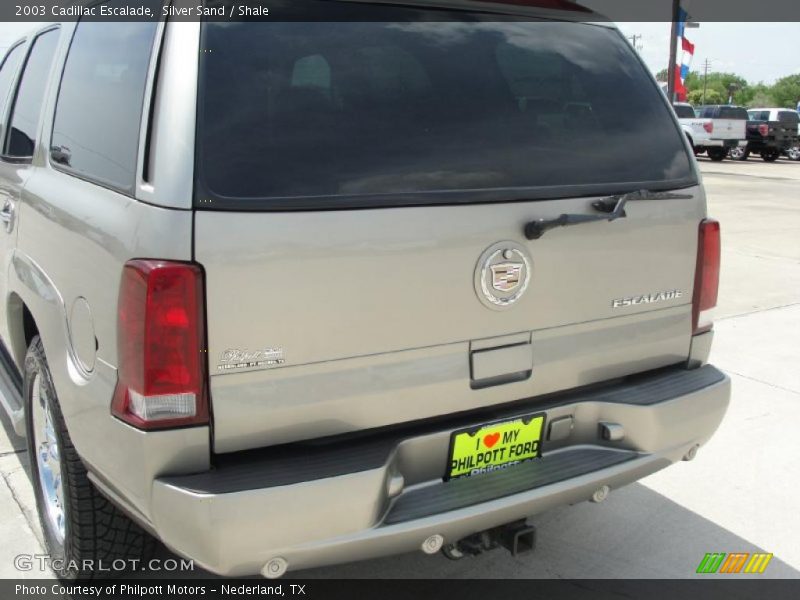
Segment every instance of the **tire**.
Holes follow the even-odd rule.
[[[32,340],[25,359],[23,392],[26,405],[27,442],[34,493],[46,548],[52,560],[60,560],[52,565],[58,578],[70,580],[106,577],[122,573],[111,566],[115,560],[137,559],[144,562],[153,557],[156,541],[103,496],[88,479],[87,472],[70,439],[56,394],[41,340],[37,335]]]
[[[746,161],[750,155],[750,151],[746,147],[736,146],[729,150],[729,157],[733,160],[742,161]]]
[[[800,161],[800,146],[793,146],[786,151],[786,154],[789,159],[793,161]]]
[[[778,159],[780,155],[780,151],[776,150],[764,150],[761,154],[762,159],[766,162],[774,162]]]
[[[711,160],[715,162],[719,162],[724,160],[728,154],[727,149],[723,148],[716,147],[712,147],[707,150],[708,155]]]

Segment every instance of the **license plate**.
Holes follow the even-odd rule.
[[[451,437],[448,467],[444,479],[448,480],[481,474],[507,468],[513,465],[539,457],[541,452],[541,438],[544,427],[545,415],[540,413],[511,420],[478,426],[454,432]]]

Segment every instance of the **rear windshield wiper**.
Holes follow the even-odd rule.
[[[540,219],[528,222],[524,228],[525,237],[529,240],[539,239],[550,229],[590,222],[601,221],[613,221],[617,219],[626,217],[625,205],[628,201],[637,200],[691,199],[694,195],[688,194],[680,194],[669,192],[660,192],[643,189],[624,194],[611,196],[591,203],[592,207],[603,214],[562,214],[558,217],[551,219]]]

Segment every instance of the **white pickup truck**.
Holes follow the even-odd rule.
[[[730,149],[746,143],[746,125],[748,117],[746,109],[740,107],[724,105],[713,105],[694,108],[689,104],[676,102],[673,106],[683,130],[693,148],[696,155],[706,152],[712,161],[721,161],[725,159]]]

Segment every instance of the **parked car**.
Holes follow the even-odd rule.
[[[784,151],[784,155],[791,160],[796,161],[800,161],[800,113],[797,111],[786,111],[789,112],[794,112],[797,117],[798,129],[798,138]],[[783,118],[791,121],[795,120],[792,115],[788,115]]]
[[[694,145],[696,155],[706,152],[710,159],[714,161],[722,161],[727,157],[730,150],[738,147],[746,141],[746,131],[747,113],[744,108],[730,105],[705,105],[694,108],[694,117],[689,117],[685,108],[681,108],[681,113],[687,115],[679,119],[686,134]]]
[[[765,162],[774,162],[783,154],[797,153],[793,149],[797,147],[800,139],[800,117],[796,111],[788,109],[770,108],[754,108],[748,110],[749,120],[747,124],[747,143],[745,147],[731,151],[731,158],[738,160],[747,160],[751,153],[758,153]]]
[[[563,7],[539,20],[515,3],[448,10],[458,35],[442,36],[441,10],[377,3],[323,2],[325,21],[302,22],[310,2],[273,0],[282,21],[63,23],[41,28],[14,45],[0,64],[2,267],[0,274],[0,391],[17,433],[27,436],[34,490],[47,550],[60,577],[101,575],[110,561],[146,556],[156,536],[172,551],[217,574],[277,577],[291,570],[422,549],[456,558],[499,543],[517,553],[533,541],[526,517],[559,505],[594,499],[696,453],[720,425],[730,398],[730,379],[707,362],[713,334],[709,311],[716,305],[720,254],[720,225],[708,217],[702,180],[669,103],[621,33],[598,16]]]
[[[673,103],[673,108],[681,125],[682,129],[694,151],[697,156],[705,152],[706,144],[711,144],[711,136],[713,132],[713,121],[710,119],[701,119],[696,116],[695,111],[691,104],[685,103]],[[721,161],[725,154],[716,154]]]

